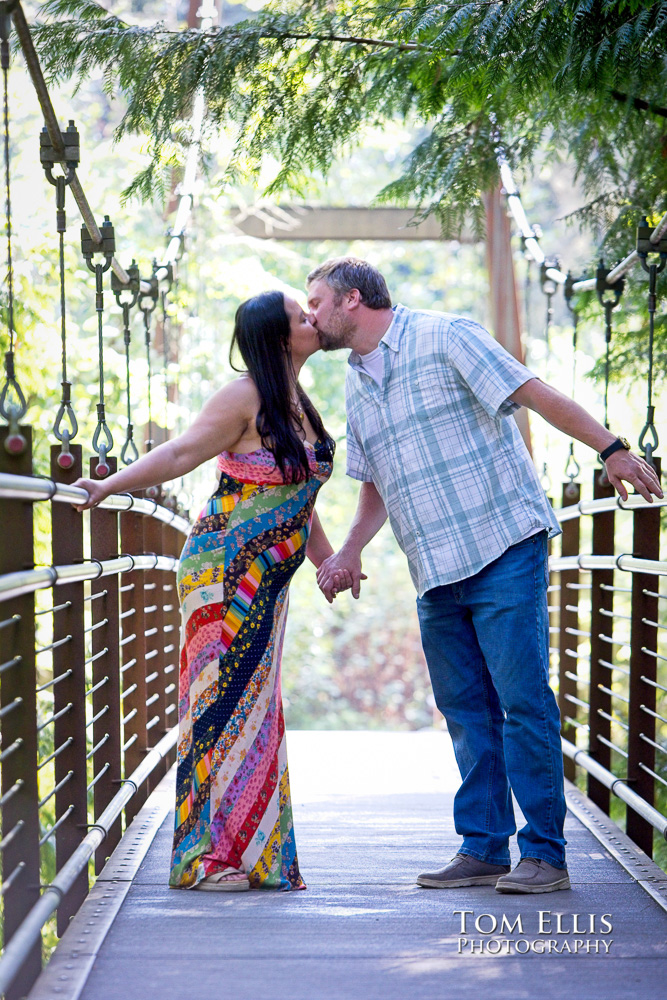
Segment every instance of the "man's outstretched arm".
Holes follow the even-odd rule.
[[[361,551],[380,529],[386,520],[387,516],[383,500],[372,482],[363,482],[360,490],[357,509],[347,537],[340,550],[329,557],[321,564],[317,572],[317,582],[328,601],[332,603],[336,593],[347,588],[344,582],[348,573],[352,579],[352,596],[359,598],[361,580],[366,579],[361,566]]]
[[[509,396],[510,400],[534,410],[555,427],[567,435],[577,439],[599,453],[615,441],[617,436],[597,421],[580,405],[551,386],[534,377]],[[650,503],[655,495],[662,499],[663,493],[654,470],[646,461],[632,452],[621,449],[612,454],[605,463],[609,481],[625,501],[629,497],[623,481],[628,483]]]

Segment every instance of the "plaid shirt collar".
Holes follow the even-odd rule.
[[[401,304],[397,304],[393,309],[394,316],[389,327],[378,343],[383,344],[390,348],[394,353],[398,353],[402,336],[409,317],[409,310]],[[356,370],[362,369],[362,364],[361,355],[353,349],[348,357],[348,364]]]

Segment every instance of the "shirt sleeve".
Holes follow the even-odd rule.
[[[370,466],[368,462],[354,430],[348,419],[346,436],[347,444],[347,449],[346,472],[349,477],[364,482],[372,482],[373,478],[371,474]]]
[[[537,376],[506,351],[480,324],[465,318],[457,318],[450,326],[447,337],[447,354],[449,362],[468,386],[472,393],[492,418],[501,418],[513,414],[520,406],[507,398],[522,385]]]

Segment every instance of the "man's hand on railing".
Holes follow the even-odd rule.
[[[605,463],[608,479],[624,501],[628,499],[628,493],[623,481],[628,483],[651,504],[654,496],[662,499],[664,494],[657,476],[654,470],[644,459],[630,451],[620,449],[609,456]]]

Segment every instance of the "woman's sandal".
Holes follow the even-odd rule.
[[[209,891],[218,891],[237,892],[249,890],[250,886],[250,882],[246,874],[235,869],[231,868],[226,868],[208,876],[198,883],[194,888],[198,890]]]

